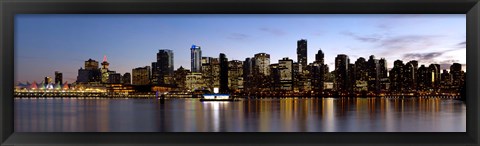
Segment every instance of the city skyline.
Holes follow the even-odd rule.
[[[393,62],[398,59],[406,62],[412,60],[418,60],[420,65],[435,63],[439,64],[466,63],[465,38],[465,15],[257,15],[253,16],[243,15],[197,15],[201,18],[196,18],[192,15],[95,15],[91,18],[84,15],[56,15],[20,15],[16,20],[16,35],[15,39],[16,63],[16,82],[40,80],[47,76],[52,76],[55,71],[63,72],[64,81],[72,82],[76,81],[76,72],[88,58],[98,60],[105,55],[109,57],[110,69],[122,74],[126,72],[132,72],[133,68],[148,66],[156,60],[156,54],[159,50],[166,49],[172,50],[174,55],[174,70],[181,66],[190,70],[190,46],[194,44],[202,47],[202,57],[216,57],[223,52],[229,60],[238,60],[242,61],[258,53],[266,53],[271,55],[271,64],[275,63],[282,58],[289,57],[297,62],[296,52],[298,39],[308,39],[307,56],[308,63],[314,62],[316,53],[320,48],[324,52],[325,62],[332,72],[334,58],[338,54],[347,54],[352,61],[360,57],[367,58],[371,55],[381,58],[386,58],[390,70],[393,66]],[[180,25],[170,31],[182,33],[151,36],[145,29],[156,27],[144,21],[153,21],[157,19],[176,20],[169,23],[159,23],[163,27],[173,27],[172,23],[180,23],[189,20],[210,20],[207,25],[193,21],[194,28]],[[295,20],[312,21],[313,24],[323,24],[327,26],[336,21],[340,26],[326,28],[338,28],[332,29],[305,26],[304,31],[293,31],[301,22],[279,25],[288,20]],[[208,39],[186,30],[207,28],[211,31],[220,25],[217,32],[211,34],[213,38],[224,38],[222,39]],[[233,23],[231,27],[224,26],[227,20],[235,22],[246,20],[247,27]],[[132,19],[137,20],[126,24],[114,24],[104,25],[100,23],[108,21],[113,23]],[[155,38],[164,38],[172,35],[174,39],[159,45]],[[347,22],[359,22],[365,29],[358,26],[340,27]],[[402,23],[410,23],[421,20],[419,26],[391,23],[398,20]],[[110,35],[110,41],[92,40],[104,35]],[[93,34],[94,30],[100,31],[98,36],[84,40],[80,40]],[[103,29],[108,29],[108,26],[115,26],[109,31],[117,34],[102,34]],[[110,46],[103,50],[92,49],[89,45],[96,46]],[[131,28],[140,25],[147,25],[140,34],[138,28]],[[408,32],[400,31],[410,27],[416,31]],[[421,29],[417,28],[429,24],[437,24]],[[131,45],[139,45],[137,53]],[[72,51],[75,55],[59,55]],[[31,51],[40,48],[48,48],[43,51]],[[240,33],[238,28],[242,28],[249,33],[244,32]],[[85,52],[74,49],[83,47]],[[328,20],[334,20],[323,23],[313,23]],[[181,36],[193,36],[182,40]],[[115,29],[123,27],[130,28],[122,30]],[[217,20],[223,23],[213,25]],[[46,31],[52,34],[42,36]],[[425,48],[417,51],[411,48]],[[128,42],[126,46],[117,46],[124,43]],[[268,48],[275,45],[279,49]],[[60,25],[54,28],[49,24]],[[79,29],[88,32],[78,33]],[[152,48],[145,46],[141,44],[149,44]],[[257,20],[260,18],[267,18],[267,20]],[[138,35],[138,39],[130,35]],[[443,65],[442,69],[450,67]],[[77,42],[81,46],[74,46]],[[61,25],[56,23],[64,21]],[[375,31],[367,29],[382,30]],[[85,43],[89,41],[96,43]],[[369,22],[375,20],[379,22]],[[111,35],[121,35],[115,37]],[[36,72],[28,71],[32,69]]]

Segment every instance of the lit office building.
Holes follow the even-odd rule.
[[[78,70],[77,83],[88,83],[97,82],[101,82],[102,76],[100,69],[98,67],[99,65],[97,61],[90,59],[86,61],[85,60],[85,64],[84,68],[81,68]]]
[[[301,66],[302,69],[300,71],[306,70],[305,69],[305,68],[307,65],[307,40],[303,39],[297,41],[297,61]]]
[[[243,62],[238,60],[233,60],[228,62],[228,88],[234,91],[239,91],[243,89]]]
[[[170,77],[172,77],[174,72],[174,55],[172,50],[166,49],[162,49],[164,50],[159,50],[159,52],[157,54],[157,60],[156,65],[154,68],[152,65],[152,73],[154,72],[156,73],[151,75],[155,76],[153,78],[158,82],[154,82],[154,84],[168,84],[171,82],[169,78]]]
[[[109,80],[109,63],[107,61],[107,57],[105,56],[104,56],[102,64],[101,62],[102,68],[100,69],[101,71],[102,77],[101,82],[103,83],[107,83]]]
[[[294,65],[293,60],[288,58],[289,57],[284,57],[286,58],[280,59],[278,65],[278,69],[280,85],[281,86],[280,89],[282,90],[286,90],[290,91],[293,90],[294,82],[293,84],[294,78]]]
[[[88,70],[92,70],[97,69],[99,68],[99,64],[98,61],[97,61],[90,59],[86,61],[85,62],[85,69]]]
[[[214,81],[213,66],[212,62],[213,58],[211,57],[202,57],[202,72],[201,72],[206,85],[206,87],[209,91],[213,91],[214,85]]]
[[[144,67],[139,67],[132,70],[132,85],[149,85],[150,83],[150,66],[146,66]]]
[[[185,80],[186,89],[190,91],[199,90],[203,90],[205,86],[205,85],[204,81],[202,77],[202,73],[198,73],[192,72],[187,75],[186,76],[186,82]]]
[[[187,75],[191,73],[190,70],[188,70],[184,68],[181,66],[176,70],[174,72],[174,77],[175,83],[179,89],[180,88],[182,90],[188,90],[186,84]]]
[[[405,84],[404,75],[404,66],[403,61],[399,60],[397,60],[394,62],[394,66],[391,70],[390,73],[390,79],[391,83],[390,86],[390,90],[394,92],[400,92],[404,91]]]
[[[368,62],[367,60],[368,74],[368,91],[376,93],[379,93],[380,91],[380,64],[378,59],[377,58],[376,60],[374,55],[371,55],[369,58]]]
[[[202,55],[201,48],[200,46],[192,45],[191,50],[191,71],[194,72],[201,72],[201,63]]]
[[[257,74],[267,76],[271,75],[270,74],[269,66],[270,64],[270,55],[265,53],[259,53],[254,55],[254,63],[253,61],[254,72],[255,76]]]
[[[335,83],[334,87],[336,91],[344,92],[348,91],[349,79],[348,73],[349,67],[348,69],[350,62],[348,56],[344,54],[339,54],[335,59]]]

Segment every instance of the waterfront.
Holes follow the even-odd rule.
[[[197,99],[191,98],[166,99],[164,105],[157,99],[119,99],[97,98],[15,98],[14,128],[16,132],[466,132],[466,108],[464,103],[456,100],[440,98],[426,98],[292,98],[273,98],[251,99],[234,102],[201,102]]]

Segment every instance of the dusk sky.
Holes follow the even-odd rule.
[[[17,82],[41,82],[45,76],[54,77],[54,71],[59,71],[63,73],[64,81],[75,82],[79,68],[84,66],[84,62],[90,58],[101,62],[105,54],[108,58],[110,69],[122,74],[126,72],[132,72],[133,68],[151,65],[156,59],[156,54],[159,49],[172,49],[174,54],[174,68],[182,67],[190,69],[190,47],[194,44],[202,47],[202,56],[217,57],[224,52],[229,60],[243,60],[257,53],[264,52],[270,54],[271,63],[277,63],[280,58],[288,57],[297,62],[296,51],[297,40],[308,39],[308,62],[312,63],[319,48],[325,53],[325,62],[329,65],[331,72],[334,67],[334,58],[339,54],[347,54],[352,64],[360,57],[367,58],[371,55],[375,55],[377,59],[386,58],[389,68],[393,67],[393,62],[398,59],[406,62],[415,59],[421,64],[440,63],[442,70],[454,62],[466,64],[466,18],[464,14],[397,15],[337,15],[312,14],[292,15],[277,14],[273,15],[185,15],[174,14],[142,15],[100,15],[96,14],[84,15],[62,14],[23,14],[15,16],[15,78]]]

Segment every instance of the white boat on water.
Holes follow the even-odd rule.
[[[212,94],[203,94],[201,98],[200,97],[200,101],[235,101],[235,99],[231,96],[229,95],[231,94],[219,94],[218,92],[218,88],[214,88],[214,93]]]
[[[229,94],[203,94],[201,99],[199,100],[202,101],[234,101],[234,97],[233,99]]]

